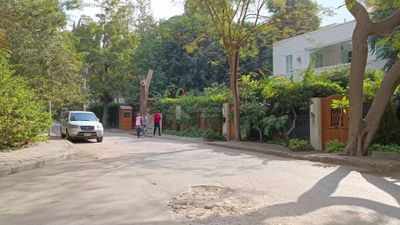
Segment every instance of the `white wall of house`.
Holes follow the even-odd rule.
[[[299,74],[307,68],[310,63],[313,56],[318,56],[319,60],[316,64],[316,71],[319,71],[325,68],[348,63],[345,56],[351,55],[352,44],[351,43],[353,31],[356,25],[355,20],[341,24],[333,24],[308,33],[290,38],[274,43],[273,48],[273,75],[283,75],[290,77],[292,74],[296,80],[300,79]],[[375,55],[370,55],[368,61],[368,68],[381,68],[385,64],[381,60],[377,61]]]

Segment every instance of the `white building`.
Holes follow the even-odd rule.
[[[293,37],[274,43],[273,48],[273,75],[284,75],[288,77],[293,75],[296,80],[300,79],[299,74],[308,67],[313,57],[316,61],[314,67],[317,72],[337,67],[341,65],[349,65],[352,58],[352,34],[356,24],[355,20],[341,24],[333,24],[305,34]],[[370,53],[368,60],[368,64],[367,68],[374,69],[379,69],[383,68],[385,62],[377,59],[375,54]]]

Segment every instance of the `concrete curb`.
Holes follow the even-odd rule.
[[[28,156],[28,159],[21,159],[10,163],[0,161],[0,177],[1,177],[18,173],[25,171],[34,169],[42,167],[46,165],[49,165],[58,161],[72,159],[81,155],[77,148],[70,142],[65,140],[58,140],[61,141],[66,145],[60,146],[60,151],[53,153],[49,156],[32,155]]]
[[[370,172],[382,173],[395,172],[400,172],[400,162],[393,160],[388,161],[388,160],[371,159],[363,157],[351,157],[341,156],[333,154],[309,152],[310,153],[300,153],[292,152],[288,149],[281,146],[273,145],[266,145],[265,147],[281,148],[284,151],[278,150],[273,150],[265,148],[256,147],[239,145],[230,144],[229,142],[224,143],[222,142],[207,142],[206,144],[213,146],[222,147],[254,152],[258,152],[271,155],[301,160],[305,160],[314,162],[318,162],[327,164],[344,165],[368,170]]]

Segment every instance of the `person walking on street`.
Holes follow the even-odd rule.
[[[153,116],[154,128],[153,132],[153,136],[155,136],[156,130],[157,128],[158,130],[158,135],[161,136],[161,131],[160,131],[161,129],[160,128],[161,116],[159,112],[160,111],[156,111],[156,112]]]
[[[142,122],[143,130],[142,129],[143,133],[142,132],[143,136],[144,138],[147,132],[147,129],[149,121],[148,113],[145,113],[142,118]]]
[[[142,117],[139,112],[136,114],[135,123],[136,129],[138,138],[140,138],[140,134],[142,129],[143,121]]]

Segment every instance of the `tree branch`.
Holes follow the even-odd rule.
[[[373,29],[371,27],[372,23],[368,13],[364,6],[361,4],[356,0],[346,0],[346,6],[350,12],[356,19],[358,23],[356,25],[363,24],[369,32],[370,31]]]
[[[372,24],[372,34],[384,34],[389,32],[393,30],[396,26],[400,25],[400,10],[397,10],[393,15],[386,19]]]

